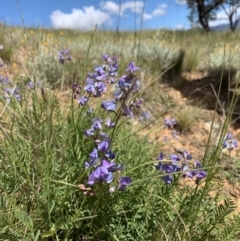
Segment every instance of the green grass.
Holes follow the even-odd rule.
[[[84,92],[86,74],[101,62],[101,54],[121,54],[119,72],[123,74],[128,63],[133,60],[143,69],[137,76],[143,83],[146,105],[159,114],[175,109],[174,115],[183,130],[189,130],[196,120],[201,117],[201,111],[196,107],[178,105],[166,94],[157,89],[159,73],[167,67],[173,65],[171,76],[179,75],[185,70],[201,68],[202,57],[209,58],[217,41],[236,41],[235,37],[221,33],[210,35],[194,31],[145,31],[141,33],[141,49],[134,48],[134,33],[122,32],[118,35],[114,32],[81,32],[66,30],[62,31],[39,29],[12,29],[14,43],[9,43],[16,54],[26,48],[24,59],[14,55],[12,61],[18,59],[19,64],[26,67],[15,72],[9,85],[19,87],[21,92],[21,101],[17,101],[12,94],[9,99],[3,98],[5,85],[1,85],[1,101],[2,105],[0,129],[1,133],[0,150],[0,240],[70,240],[153,240],[189,241],[218,240],[238,240],[240,235],[240,218],[231,216],[235,208],[235,202],[221,195],[223,185],[217,178],[220,168],[218,162],[222,148],[222,143],[228,128],[237,97],[233,94],[232,101],[217,146],[213,148],[208,145],[202,162],[208,175],[199,182],[193,180],[190,186],[182,177],[183,169],[173,173],[174,178],[171,184],[165,184],[161,178],[168,176],[165,172],[157,171],[153,164],[159,163],[156,159],[162,149],[162,144],[150,144],[148,139],[137,133],[134,124],[136,120],[127,119],[122,116],[122,105],[132,103],[138,95],[122,101],[115,112],[107,112],[100,108],[102,100],[114,99],[110,90],[102,97],[89,102],[87,106],[80,106],[70,93],[68,99],[63,102],[59,89],[62,82],[67,90],[74,81],[82,85],[81,96]],[[115,163],[124,164],[124,170],[115,172],[113,181],[110,185],[103,181],[96,182],[93,187],[86,185],[90,173],[94,168],[86,169],[84,164],[89,158],[89,153],[103,140],[98,130],[92,138],[84,136],[85,131],[90,128],[96,116],[105,121],[110,116],[117,124],[112,130],[103,125],[102,129],[112,139],[111,148],[116,154]],[[109,186],[117,188],[120,176],[130,176],[133,181],[124,192],[118,191],[109,194]],[[64,48],[70,48],[73,61],[60,66],[57,59],[57,51]],[[30,89],[26,84],[31,78],[36,84],[34,89]],[[185,56],[193,56],[198,60],[191,65]],[[80,184],[92,189],[85,194]],[[194,161],[189,161],[190,170],[194,169]],[[22,80],[21,71],[25,74],[23,81],[19,81],[18,76]],[[170,163],[169,159],[165,157],[162,163]],[[211,197],[210,192],[217,190],[216,195]],[[158,104],[162,107],[158,110],[154,109]],[[93,112],[89,112],[89,107],[94,107]],[[148,87],[154,91],[148,93]],[[101,159],[106,158],[102,152]],[[195,52],[201,47],[202,51]],[[127,95],[132,96],[130,90]],[[41,86],[36,85],[41,81]]]

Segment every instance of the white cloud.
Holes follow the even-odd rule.
[[[144,21],[145,20],[152,19],[154,17],[150,14],[144,13],[143,16]]]
[[[181,24],[178,24],[178,26],[177,24],[175,28],[180,30],[184,28],[185,27]]]
[[[165,4],[161,4],[157,6],[159,7],[153,11],[152,14],[154,17],[166,15],[166,11],[167,5]]]
[[[87,30],[91,30],[97,23],[98,27],[101,27],[104,23],[110,24],[112,20],[109,14],[98,9],[96,9],[92,6],[87,6],[89,7],[83,7],[83,9],[77,9],[73,8],[71,13],[65,13],[59,10],[52,12],[51,17],[50,15],[52,26],[55,28],[67,28],[72,29]]]
[[[122,2],[120,7],[119,4],[118,4],[112,1],[102,1],[100,4],[101,9],[109,13],[110,14],[120,14],[122,17],[126,11],[129,11],[141,14],[143,10],[144,6],[144,2],[142,1],[127,1],[123,3]],[[165,4],[159,4],[158,6],[151,14],[147,13],[143,13],[143,19],[146,20],[152,19],[152,18],[160,16],[166,15],[166,11],[167,5]]]
[[[210,28],[211,27],[212,27],[224,24],[229,24],[228,16],[227,15],[225,11],[223,11],[219,12],[216,16],[216,20],[209,21]],[[237,17],[240,16],[240,9],[239,7],[234,15],[235,16]],[[229,10],[230,9],[227,9],[227,13]]]
[[[119,14],[120,9],[118,4],[114,3],[116,2],[109,1],[105,1],[107,2],[101,2],[100,4],[100,8],[101,6],[102,10],[104,10],[111,14]]]
[[[144,2],[140,1],[130,1],[123,3],[121,6],[122,10],[125,11],[129,9],[132,12],[141,13],[143,9],[144,5]]]
[[[109,1],[105,1],[107,2],[102,1],[100,4],[101,9],[106,11],[111,14],[118,14],[123,15],[125,11],[130,10],[128,11],[139,13],[141,13],[144,6],[144,2],[142,1],[129,1],[122,3],[121,4],[121,5],[114,3],[116,2]]]
[[[176,2],[178,5],[182,5],[186,4],[186,0],[176,0]]]
[[[167,14],[166,7],[167,9],[167,5],[165,4],[159,4],[157,8],[153,10],[151,14],[144,13],[143,18],[144,20],[148,20],[153,18],[155,17],[162,16]]]
[[[98,9],[93,6],[85,6],[81,9],[74,8],[71,13],[66,13],[59,10],[53,11],[50,17],[53,28],[63,28],[85,30],[89,30],[93,29],[96,24],[100,27],[105,24],[111,24],[113,20],[112,21],[111,15],[116,15],[120,14],[122,17],[126,11],[134,12],[140,14],[142,13],[144,6],[144,1],[128,1],[121,3],[121,7],[120,5],[112,1],[100,1],[100,9]],[[166,15],[166,11],[167,5],[165,4],[159,4],[157,8],[152,11],[152,13],[143,13],[143,19],[146,20],[152,19],[156,17]]]

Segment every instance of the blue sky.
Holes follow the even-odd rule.
[[[136,26],[139,30],[141,17],[143,15],[143,29],[150,29],[166,28],[173,29],[187,29],[191,27],[187,17],[189,13],[186,3],[186,0],[109,0],[60,0],[0,0],[0,21],[2,21],[12,25],[23,26],[21,15],[24,17],[25,26],[32,27],[40,27],[66,28],[84,30],[90,30],[97,24],[99,29],[116,29],[118,24],[120,30],[133,30]],[[217,15],[218,20],[216,21],[210,22],[210,26],[227,23],[226,13],[221,8]],[[239,9],[236,16],[240,16],[240,7]],[[119,19],[119,26],[118,23],[118,17]]]
[[[144,4],[144,0],[113,0],[109,1],[99,0],[101,1],[93,0],[18,0],[0,0],[0,20],[12,25],[22,26],[21,13],[24,18],[25,25],[35,27],[40,26],[44,27],[67,28],[86,30],[92,29],[95,24],[98,24],[98,29],[116,29],[118,16],[120,17],[119,29],[134,29],[135,24],[139,29],[142,13],[144,7],[144,18],[143,27],[147,29],[166,28],[176,29],[181,28],[187,29],[190,25],[187,18],[188,10],[184,0],[145,0],[145,6]],[[119,16],[119,3],[121,3],[121,11]],[[20,15],[18,4],[19,3],[21,11]]]

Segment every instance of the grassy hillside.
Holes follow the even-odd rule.
[[[94,29],[89,32],[43,29],[27,29],[1,26],[0,53],[1,60],[0,157],[0,240],[67,240],[168,240],[175,241],[240,240],[239,200],[240,195],[238,183],[240,170],[238,143],[240,133],[238,129],[238,87],[239,83],[238,70],[239,33],[220,32],[207,34],[198,30],[184,31],[158,30],[154,31],[128,32],[100,31]]]

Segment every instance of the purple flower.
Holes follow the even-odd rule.
[[[116,81],[117,74],[118,70],[118,63],[117,61],[118,57],[116,56],[111,57],[105,54],[105,55],[102,56],[103,60],[107,63],[104,65],[103,64],[103,68],[105,71],[105,78],[106,82],[113,83],[117,82]]]
[[[88,101],[88,97],[86,96],[82,96],[78,101],[78,103],[82,106],[86,105],[86,104]]]
[[[99,134],[102,139],[109,137],[108,136],[106,132],[104,132],[100,131]]]
[[[126,177],[121,177],[118,181],[119,185],[118,183],[118,190],[123,191],[125,191],[125,189],[131,182],[132,184],[132,179],[130,177],[124,176]]]
[[[104,110],[111,111],[115,111],[116,107],[117,107],[117,103],[113,101],[110,101],[106,102],[108,101],[103,101],[102,103],[102,107]]]
[[[108,162],[107,160],[102,160],[102,166],[108,169],[108,170],[116,165],[115,164],[115,163]]]
[[[171,129],[175,127],[178,123],[177,122],[174,118],[170,119],[172,120],[166,119],[165,120],[164,126]]]
[[[20,102],[21,100],[21,96],[19,92],[21,91],[17,88],[6,88],[4,91],[6,94],[5,98],[8,99],[10,99],[10,96],[14,96],[16,99],[16,100]]]
[[[139,80],[135,80],[132,85],[131,89],[133,93],[136,92],[140,89],[140,81]]]
[[[142,105],[144,101],[142,98],[138,99],[134,104],[134,106],[137,106],[135,107],[140,108]]]
[[[158,155],[157,160],[159,161],[158,164],[154,165],[157,171],[158,169],[160,171],[161,170],[162,172],[163,168],[162,170],[163,163],[161,162],[164,158],[164,156],[162,152]]]
[[[184,152],[183,150],[183,156],[185,160],[191,160],[192,159],[192,155],[185,150]]]
[[[156,170],[160,171],[164,170],[162,168],[163,165],[160,161],[159,163],[154,165],[156,169]]]
[[[144,121],[148,121],[151,117],[149,113],[149,112],[146,111],[142,113],[141,114],[139,118],[139,121],[142,121],[140,122]]]
[[[110,144],[110,140],[109,139],[105,139],[107,140],[104,140],[98,144],[98,150],[102,152],[106,152],[108,149]]]
[[[107,62],[109,57],[109,55],[105,54],[103,54],[102,57],[103,60]]]
[[[92,153],[89,154],[89,156],[90,158],[95,160],[98,159],[98,151],[95,147],[93,151],[92,152]]]
[[[158,155],[157,160],[159,160],[159,161],[164,159],[164,156],[162,152]]]
[[[85,164],[85,168],[89,168],[93,166],[98,160],[98,151],[96,148],[89,154],[90,160],[88,163],[86,160]]]
[[[238,147],[238,143],[235,138],[234,140],[233,137],[231,134],[227,134],[226,138],[225,139],[223,144],[223,148],[225,148],[229,150],[229,151],[233,150],[233,149]]]
[[[134,73],[135,71],[140,70],[140,68],[135,66],[133,62],[130,62],[127,69],[125,70],[130,73]]]
[[[184,177],[182,178],[190,177],[188,178],[193,178],[194,174],[190,171],[189,172],[189,167],[187,165],[183,165],[185,166],[182,168],[183,173],[184,172],[182,176]]]
[[[86,182],[90,185],[94,185],[96,181],[97,182],[100,181],[108,183],[108,184],[112,182],[113,178],[113,174],[110,172],[109,172],[107,168],[103,166],[100,166],[95,169],[97,170],[92,171],[90,175],[89,176],[88,182]]]
[[[88,162],[86,160],[84,164],[86,169],[87,169],[93,166],[96,162],[96,160],[92,159]]]
[[[1,50],[5,47],[3,45],[0,45],[0,50]]]
[[[198,181],[206,177],[207,176],[207,172],[203,170],[201,170],[197,173],[197,177],[196,181]]]
[[[126,98],[126,94],[125,91],[124,91],[121,89],[116,89],[118,90],[114,91],[114,96],[116,100],[126,99],[124,98]]]
[[[93,126],[92,124],[91,129],[98,130],[100,130],[102,127],[102,120],[99,118],[95,118],[91,121],[93,121]]]
[[[167,184],[171,184],[172,183],[174,178],[172,174],[168,175],[166,175],[161,179]]]
[[[110,149],[106,151],[108,152],[105,153],[105,156],[109,159],[114,159],[116,155],[115,156],[115,152],[114,154]]]
[[[89,94],[95,94],[96,90],[95,91],[95,86],[93,84],[89,84],[83,89]]]
[[[94,132],[95,130],[91,128],[92,129],[87,130],[84,132],[85,136],[89,137],[94,135]]]
[[[118,83],[118,87],[123,90],[125,90],[125,88],[130,87],[130,84],[125,82],[125,78],[128,76],[124,75],[119,79]]]
[[[196,160],[194,164],[194,168],[198,169],[202,167],[202,165],[200,161],[198,160]]]
[[[97,74],[101,75],[104,74],[104,70],[102,66],[97,66],[94,71],[98,73]]]
[[[9,82],[9,78],[8,77],[0,76],[0,83],[3,84],[8,84]]]
[[[181,159],[181,157],[176,155],[177,154],[171,154],[170,157],[171,160],[174,161],[180,161]]]
[[[116,164],[108,170],[111,172],[122,171],[124,171],[124,165],[122,164]]]
[[[72,86],[73,94],[73,98],[76,99],[77,99],[77,98],[79,95],[81,91],[81,86],[79,84],[75,83],[73,83]]]
[[[70,51],[67,49],[63,49],[65,50],[59,50],[58,52],[59,62],[62,64],[66,63],[65,62],[65,60],[71,61],[72,59],[72,57],[70,55]]]
[[[164,136],[162,140],[163,142],[167,142],[169,140],[167,136]]]
[[[173,130],[171,134],[173,135],[171,136],[175,139],[179,139],[178,138],[177,136],[181,133],[177,132],[179,131]]]
[[[128,107],[125,103],[123,106],[123,114],[124,116],[128,116],[132,118],[134,118],[134,116],[130,107]]]
[[[106,90],[106,84],[103,82],[99,82],[95,84],[96,93],[93,95],[96,97],[101,97],[103,92],[107,91]]]
[[[108,118],[105,123],[105,125],[109,127],[109,128],[113,128],[115,125],[114,121],[113,123],[112,120],[109,118]]]
[[[177,169],[178,166],[171,163],[166,163],[162,165],[162,170],[166,172],[167,173],[172,173],[178,170]]]
[[[202,167],[201,163],[197,160],[195,161],[193,166],[194,170],[190,171],[188,170],[189,168],[186,164],[183,168],[183,171],[187,171],[183,174],[184,179],[185,177],[189,177],[191,178],[195,176],[197,177],[196,180],[196,182],[200,182],[199,181],[207,176],[207,172],[201,169]]]
[[[34,89],[34,82],[32,81],[30,81],[26,84],[28,85],[30,89]]]

